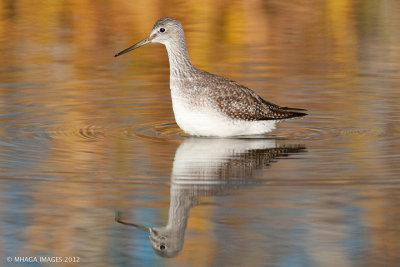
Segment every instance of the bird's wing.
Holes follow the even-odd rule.
[[[277,120],[303,116],[307,115],[306,113],[298,112],[298,109],[283,107],[267,102],[250,89],[234,81],[219,77],[215,77],[213,85],[214,90],[209,90],[210,98],[215,101],[215,105],[219,108],[221,112],[232,118],[255,121],[256,120]]]

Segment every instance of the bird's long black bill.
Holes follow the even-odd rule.
[[[139,229],[147,232],[151,232],[153,230],[149,227],[146,227],[146,226],[134,223],[123,221],[121,218],[121,213],[119,212],[117,212],[115,216],[115,221],[122,224],[126,225],[133,226]]]
[[[122,51],[114,55],[114,57],[116,57],[126,53],[137,48],[147,44],[151,42],[151,39],[149,38],[147,38],[143,40]]]

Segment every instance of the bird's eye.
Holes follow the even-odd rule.
[[[166,248],[165,245],[160,245],[160,250],[164,250]]]
[[[165,28],[160,28],[159,31],[161,32],[165,32]]]

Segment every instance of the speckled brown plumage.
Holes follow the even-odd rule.
[[[280,120],[308,115],[306,113],[295,111],[291,108],[281,107],[272,103],[268,102],[263,99],[252,90],[232,80],[203,71],[197,70],[201,72],[203,77],[208,77],[205,79],[197,79],[196,85],[197,87],[210,88],[207,93],[208,97],[217,105],[221,112],[234,119],[238,119],[250,121],[263,120]]]

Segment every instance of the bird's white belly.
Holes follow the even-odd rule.
[[[174,113],[176,121],[180,128],[190,135],[201,136],[212,136],[225,137],[230,136],[251,135],[262,134],[271,131],[275,128],[276,121],[271,120],[261,121],[249,121],[234,119],[227,116],[209,105],[192,105],[185,100],[187,99],[172,96],[172,101]]]

